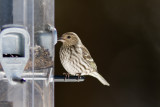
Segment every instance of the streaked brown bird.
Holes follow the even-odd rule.
[[[79,75],[77,74],[84,75],[89,75],[94,77],[98,79],[103,85],[108,85],[109,87],[109,83],[97,72],[97,67],[89,52],[85,46],[82,43],[80,39],[77,34],[76,34],[72,32],[66,32],[68,33],[64,33],[59,39],[59,41],[61,41],[63,43],[61,48],[60,49],[60,59],[63,66],[68,73],[72,75]]]

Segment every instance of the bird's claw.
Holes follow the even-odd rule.
[[[81,77],[81,73],[76,73],[77,78],[78,76],[77,80],[79,80]]]
[[[64,73],[62,74],[66,77],[63,79],[69,79],[70,75],[69,73]]]

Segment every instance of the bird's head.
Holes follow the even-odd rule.
[[[81,41],[76,33],[72,32],[69,32],[65,33],[57,40],[60,41],[64,44],[62,45],[67,45],[68,46],[81,44]]]

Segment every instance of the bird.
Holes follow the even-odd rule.
[[[67,72],[71,75],[76,75],[74,76],[80,75],[84,76],[88,75],[96,78],[104,85],[110,86],[110,85],[98,72],[96,64],[90,54],[88,50],[82,43],[80,39],[76,33],[72,32],[67,32],[62,35],[62,36],[58,38],[58,41],[62,42],[62,47],[61,45],[59,53],[60,57],[60,60],[62,65]]]

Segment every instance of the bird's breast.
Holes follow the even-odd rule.
[[[86,74],[90,72],[91,71],[89,65],[82,56],[81,52],[78,52],[78,49],[77,49],[73,47],[69,48],[61,48],[60,53],[60,59],[62,64],[66,71],[73,75],[75,75],[77,73],[81,73],[85,75]]]

